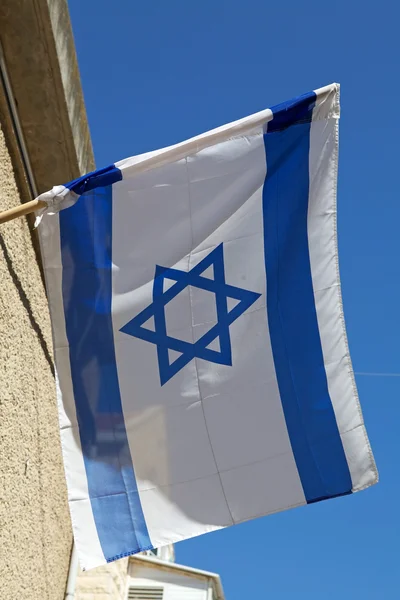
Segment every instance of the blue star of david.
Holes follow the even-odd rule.
[[[220,244],[201,261],[188,272],[156,265],[155,276],[153,284],[153,302],[123,327],[120,331],[156,345],[157,349],[160,380],[161,386],[165,384],[195,357],[211,362],[224,365],[232,366],[232,357],[229,327],[240,316],[259,298],[261,294],[226,284],[224,267],[223,244]],[[196,342],[191,343],[169,336],[167,332],[165,313],[165,306],[183,290],[190,285],[215,294],[217,318],[217,323]],[[154,331],[147,329],[142,325],[154,316]],[[211,265],[214,270],[214,280],[202,275]],[[173,350],[181,354],[176,360],[170,362],[168,350]],[[220,351],[214,350],[207,347],[219,337]],[[176,281],[170,288],[164,291],[164,279]],[[232,309],[228,310],[228,297],[239,301]]]

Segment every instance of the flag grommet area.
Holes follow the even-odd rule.
[[[363,421],[347,344],[340,289],[336,224],[336,190],[338,150],[339,85],[333,84],[176,145],[122,161],[52,190],[39,230],[53,328],[61,440],[75,540],[82,567],[88,569],[143,550],[172,543],[278,511],[356,492],[377,482],[377,472]]]

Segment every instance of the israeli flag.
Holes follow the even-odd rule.
[[[88,569],[113,560],[275,512],[358,491],[377,482],[377,473],[362,417],[346,337],[340,288],[336,226],[336,186],[338,162],[339,86],[331,85],[169,148],[130,158],[88,175],[41,196],[49,203],[40,232],[54,336],[61,439],[73,527],[82,567]]]

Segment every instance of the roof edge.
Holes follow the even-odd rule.
[[[137,554],[130,557],[130,562],[140,562],[153,564],[167,570],[178,572],[189,573],[209,579],[212,581],[216,595],[216,600],[225,600],[225,597],[220,577],[218,574],[187,566],[161,560],[161,559],[144,555]]]

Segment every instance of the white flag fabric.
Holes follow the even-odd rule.
[[[268,514],[361,490],[377,482],[377,473],[362,417],[347,344],[340,288],[336,226],[336,191],[338,148],[339,86],[334,84],[177,145],[115,163],[43,195],[50,208],[39,227],[54,337],[61,439],[74,534],[82,567],[86,569],[138,552],[171,543]]]

